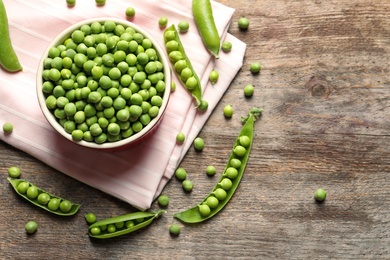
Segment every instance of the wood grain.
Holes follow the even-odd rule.
[[[90,240],[86,234],[87,226],[83,216],[92,210],[100,219],[133,211],[132,207],[50,168],[26,154],[0,141],[0,170],[3,176],[0,180],[1,197],[0,204],[0,259],[7,259],[294,259],[390,259],[390,187],[388,175],[390,171],[390,119],[390,75],[389,71],[390,51],[390,2],[386,0],[303,0],[299,1],[273,0],[220,0],[219,2],[236,9],[229,32],[247,43],[246,57],[242,68],[200,134],[207,144],[202,154],[189,149],[181,165],[186,168],[195,185],[193,193],[185,194],[177,180],[172,179],[163,191],[171,198],[167,213],[147,228],[134,234],[105,241]],[[238,119],[254,106],[261,106],[266,111],[256,125],[254,147],[242,182],[228,206],[216,217],[200,225],[183,225],[172,218],[173,214],[197,203],[210,191],[224,166],[241,125]],[[82,204],[80,213],[71,219],[52,216],[20,199],[11,189],[5,178],[7,170],[12,165],[20,166],[24,177],[53,193],[69,198]],[[26,236],[23,226],[30,218],[39,222],[38,232],[32,236]],[[314,203],[313,192],[320,187],[326,188],[328,196],[323,204]],[[179,237],[170,237],[168,230],[170,223],[179,223],[183,228]],[[248,17],[251,23],[248,31],[239,31],[236,21],[243,16]],[[259,75],[250,75],[249,66],[254,61],[261,62],[263,69]],[[255,86],[255,95],[250,99],[243,97],[243,88],[247,83]],[[231,120],[224,119],[222,110],[227,103],[236,110]],[[202,170],[208,165],[214,165],[219,173],[210,179]],[[152,209],[160,208],[154,203]]]

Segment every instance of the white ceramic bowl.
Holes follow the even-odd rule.
[[[156,40],[142,28],[126,20],[111,18],[93,18],[74,24],[63,31],[52,41],[43,54],[37,72],[36,89],[40,107],[45,117],[50,124],[57,132],[70,141],[86,147],[97,149],[108,149],[112,150],[121,149],[134,146],[139,144],[151,135],[158,128],[169,101],[171,86],[171,73],[168,61],[164,51]],[[91,24],[94,22],[99,22],[103,23],[108,20],[113,21],[117,24],[121,24],[125,27],[131,27],[138,32],[142,34],[153,42],[153,48],[156,50],[159,60],[163,65],[163,69],[165,85],[165,90],[163,96],[163,102],[159,110],[159,114],[150,121],[141,131],[121,140],[112,142],[105,142],[101,144],[82,140],[78,141],[73,140],[71,134],[67,133],[57,120],[53,113],[46,105],[46,97],[42,90],[42,85],[44,81],[42,75],[44,68],[44,61],[48,56],[49,51],[51,47],[57,46],[70,36],[73,31],[80,28],[82,25]]]

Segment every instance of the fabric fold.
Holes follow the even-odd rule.
[[[148,209],[155,198],[159,195],[190,147],[193,139],[197,136],[210,115],[241,67],[246,48],[244,43],[227,33],[234,10],[219,3],[212,2],[214,15],[221,39],[231,41],[234,47],[230,53],[221,53],[220,59],[215,60],[205,48],[194,23],[191,11],[191,1],[185,0],[108,1],[104,6],[98,7],[93,0],[78,1],[75,7],[69,9],[63,0],[43,0],[31,2],[27,0],[4,0],[9,20],[11,39],[24,70],[13,74],[0,70],[0,124],[11,122],[14,126],[14,131],[10,134],[0,133],[1,140],[29,154],[61,172],[124,201],[142,210]],[[36,72],[41,56],[52,39],[59,33],[70,25],[88,18],[107,17],[126,19],[125,10],[130,5],[136,9],[136,16],[130,21],[146,30],[163,46],[163,31],[158,25],[158,21],[161,16],[167,16],[170,24],[177,24],[184,20],[190,22],[190,30],[180,36],[186,51],[202,83],[204,97],[209,103],[209,109],[204,113],[197,113],[192,97],[180,84],[178,79],[174,76],[178,88],[172,94],[166,113],[157,131],[140,146],[116,152],[97,151],[82,147],[67,140],[58,134],[48,123],[40,110],[35,91]],[[220,72],[220,78],[214,86],[208,83],[208,73],[215,68]],[[186,142],[180,145],[176,144],[176,134],[181,131],[186,134]]]

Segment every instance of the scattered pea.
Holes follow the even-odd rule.
[[[130,18],[134,17],[136,12],[134,8],[132,7],[128,7],[125,12],[125,13],[128,18]]]
[[[254,73],[259,73],[261,69],[261,64],[259,62],[255,62],[250,65],[250,69],[251,73],[256,74]]]
[[[158,199],[158,202],[161,207],[165,207],[168,206],[169,202],[169,197],[166,195],[160,195]]]
[[[200,137],[196,137],[198,138],[195,138],[193,143],[195,150],[200,151],[202,151],[204,148],[204,140]]]
[[[88,212],[85,216],[86,221],[88,224],[92,224],[95,223],[97,219],[95,214],[91,212],[89,214]]]
[[[184,190],[184,191],[188,192],[192,191],[193,187],[193,182],[189,180],[185,179],[187,180],[185,180],[182,182],[182,186]]]
[[[325,200],[327,194],[325,190],[322,188],[320,188],[316,190],[314,196],[315,200],[319,202],[321,202]]]
[[[13,125],[11,123],[7,122],[3,124],[3,131],[8,134],[9,132],[10,134],[13,130]]]
[[[163,28],[167,26],[168,22],[168,18],[166,17],[161,17],[158,22],[160,27]]]
[[[185,169],[181,167],[179,168],[177,168],[175,172],[175,177],[179,180],[185,180],[187,176],[187,173]]]
[[[178,23],[178,29],[180,33],[184,33],[188,31],[189,27],[190,27],[188,22],[186,21],[182,21]]]
[[[185,134],[183,132],[179,132],[176,137],[176,141],[181,144],[185,141]]]
[[[209,78],[211,83],[214,84],[218,81],[219,75],[218,71],[214,70],[213,69],[210,73]]]
[[[172,80],[171,87],[171,92],[174,92],[176,89],[176,83],[173,81]]]
[[[227,118],[231,118],[233,114],[233,108],[232,106],[228,104],[228,105],[225,106],[223,110],[224,116]]]
[[[20,168],[19,168],[15,166],[12,166],[8,168],[8,176],[12,178],[19,178],[21,174],[21,172]]]
[[[249,23],[250,23],[248,18],[243,17],[239,19],[238,22],[238,26],[239,28],[244,30],[248,29],[249,25]]]
[[[248,86],[247,84],[244,88],[244,95],[247,97],[251,97],[253,95],[254,91],[254,86],[250,84]]]
[[[224,50],[225,54],[226,52],[230,52],[232,48],[232,43],[228,41],[224,41],[222,44],[221,48],[223,52]]]
[[[216,168],[214,166],[210,165],[206,167],[206,171],[207,175],[211,176],[215,175],[216,171]]]
[[[180,234],[181,229],[179,225],[175,224],[171,224],[169,228],[170,235],[171,234],[176,236]]]
[[[66,0],[67,5],[71,7],[74,6],[75,6],[76,2],[76,0]]]
[[[105,5],[106,1],[107,0],[95,0],[95,3],[98,5]]]
[[[32,234],[36,232],[38,227],[38,224],[34,221],[30,221],[25,224],[25,229],[28,234]]]

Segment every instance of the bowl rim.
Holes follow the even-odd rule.
[[[85,19],[68,27],[59,33],[49,44],[41,56],[37,70],[36,81],[36,89],[39,105],[44,116],[51,126],[61,135],[73,143],[86,147],[100,149],[113,149],[129,145],[138,141],[143,138],[156,127],[158,126],[168,105],[170,97],[171,90],[170,86],[172,79],[171,71],[167,57],[165,52],[157,40],[149,33],[144,29],[130,21],[118,18],[106,17]],[[112,21],[118,24],[121,24],[127,27],[131,27],[152,41],[153,47],[156,51],[160,61],[163,65],[164,79],[166,85],[163,97],[163,102],[160,107],[158,115],[151,120],[142,130],[128,137],[118,141],[112,142],[105,142],[100,144],[83,140],[77,141],[73,140],[71,134],[66,132],[57,120],[52,112],[46,107],[46,99],[42,89],[43,80],[42,76],[44,59],[47,58],[50,48],[57,45],[62,41],[69,37],[72,32],[77,29],[86,24],[91,24],[94,22],[104,22],[106,21]]]

